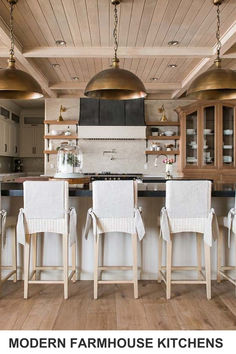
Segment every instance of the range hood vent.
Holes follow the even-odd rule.
[[[82,126],[145,126],[144,105],[144,99],[128,100],[119,101],[115,100],[102,100],[87,98],[80,98],[80,112],[79,125]]]
[[[146,137],[146,127],[142,126],[80,126],[78,130],[78,135],[79,139],[83,139],[104,140],[104,139],[109,140],[128,140],[145,139]]]
[[[128,140],[142,139],[146,139],[146,126],[144,116],[144,99],[119,101],[111,100],[102,100],[87,98],[81,98],[80,102],[79,137],[81,139],[107,139],[112,140],[117,139],[130,139]]]

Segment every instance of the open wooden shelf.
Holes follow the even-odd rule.
[[[44,139],[52,139],[56,140],[54,139],[61,140],[73,140],[78,139],[78,136],[70,135],[72,136],[60,135],[46,135],[45,134]]]
[[[180,122],[172,122],[166,121],[168,122],[146,122],[146,126],[180,126]]]
[[[178,155],[180,154],[179,150],[165,151],[167,150],[155,151],[150,151],[149,150],[145,151],[145,154],[148,155],[157,155],[155,156],[160,155]]]
[[[46,120],[45,119],[44,124],[59,125],[77,125],[78,123],[78,121],[74,120],[66,120],[62,121],[50,120]]]
[[[180,138],[180,136],[148,136],[147,139],[150,140],[179,140]]]
[[[44,154],[57,154],[57,151],[55,150],[44,150]]]

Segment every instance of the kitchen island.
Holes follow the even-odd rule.
[[[165,202],[165,178],[143,178],[141,183],[138,184],[139,189],[138,194],[138,206],[142,206],[146,234],[142,242],[139,243],[140,279],[157,279],[158,243],[159,230],[158,227],[158,217]],[[83,188],[76,188],[71,186],[69,190],[70,200],[70,206],[76,207],[78,218],[78,236],[77,249],[78,279],[84,280],[93,279],[93,236],[91,231],[87,240],[82,238],[82,234],[85,224],[87,211],[92,205],[92,192],[87,185]],[[131,244],[130,237],[124,234],[109,233],[105,236],[104,251],[104,264],[111,265],[129,265],[132,261]],[[187,233],[179,237],[176,233],[174,245],[175,249],[174,256],[174,265],[194,265],[197,263],[196,254],[196,239],[194,234]],[[235,184],[222,183],[218,183],[214,185],[212,193],[212,206],[215,210],[217,216],[226,216],[230,208],[234,207],[235,188]],[[1,183],[2,207],[8,211],[8,215],[13,215],[17,216],[18,211],[23,205],[23,183]],[[51,234],[46,234],[39,238],[38,246],[40,255],[40,248],[44,246],[44,258],[39,261],[45,265],[60,265],[62,262],[61,252],[62,248],[62,239],[59,235]],[[216,242],[214,242],[212,249],[212,278],[216,279]],[[131,274],[121,271],[119,275],[114,275],[114,272],[108,272],[104,275],[104,279],[120,278],[125,277],[128,279]],[[22,272],[23,248],[19,244],[18,249],[19,280],[22,278],[21,270]],[[11,254],[8,242],[4,250],[3,263],[10,263]],[[51,275],[49,271],[42,275],[42,279],[50,279]],[[231,247],[229,259],[233,258],[233,253],[234,247]],[[179,278],[184,278],[185,274],[178,274]],[[59,280],[62,274],[58,272],[57,277]],[[108,251],[116,249],[116,253]],[[193,271],[192,277],[196,276]],[[6,232],[12,232],[11,229]]]

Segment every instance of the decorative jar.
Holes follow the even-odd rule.
[[[72,144],[67,142],[63,142],[60,146],[57,153],[57,172],[55,176],[55,177],[60,178],[75,178],[80,176],[82,172],[83,160],[83,156],[81,148],[77,145]]]

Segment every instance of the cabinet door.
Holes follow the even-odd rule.
[[[216,162],[216,148],[215,150],[216,143],[215,124],[216,110],[216,106],[206,106],[208,107],[203,107],[203,142],[202,146],[203,152],[202,150],[203,156],[203,163],[204,167],[209,166],[215,166]]]
[[[12,156],[11,154],[10,147],[11,131],[11,125],[8,121],[4,121],[3,127],[3,131],[4,137],[3,136],[4,146],[4,155],[7,156]]]
[[[42,125],[37,125],[39,126],[35,126],[35,155],[38,157],[43,157],[44,145],[44,126]]]
[[[20,136],[20,156],[23,157],[31,157],[35,156],[35,152],[34,154],[35,148],[35,127],[31,125],[23,125],[25,126],[21,129]]]
[[[235,116],[234,107],[223,105],[222,106],[222,135],[223,139],[222,150],[223,150],[222,155],[222,161],[223,167],[227,167],[234,166],[235,162],[235,142],[234,144],[235,136]]]
[[[11,124],[11,132],[10,145],[10,149],[12,156],[16,156],[15,157],[19,155],[19,128],[18,124]]]
[[[1,156],[5,154],[5,148],[4,143],[5,145],[4,137],[5,131],[4,133],[5,127],[4,122],[1,118],[0,121],[0,154]]]
[[[186,157],[185,165],[190,167],[191,166],[196,166],[199,164],[198,147],[199,142],[198,135],[198,111],[194,111],[186,115],[186,154],[185,159]]]

